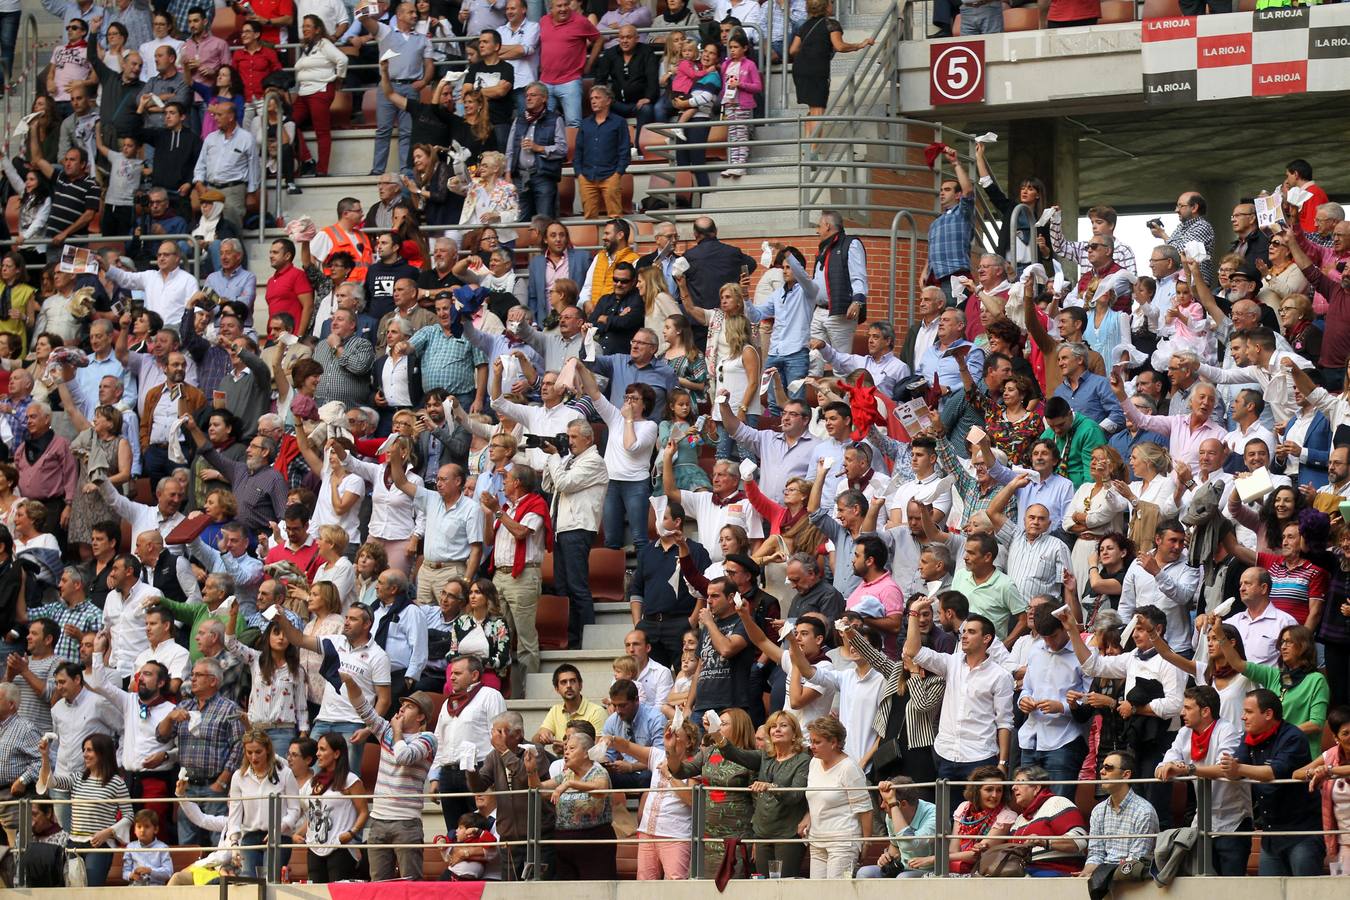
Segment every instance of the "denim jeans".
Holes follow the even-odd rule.
[[[186,797],[190,799],[198,799],[198,804],[203,814],[215,816],[227,815],[226,794],[214,792],[210,785],[191,785],[187,787]],[[212,835],[194,825],[180,812],[178,819],[178,844],[206,845],[215,842],[210,840]],[[209,802],[204,802],[199,798],[209,798]]]
[[[325,734],[333,733],[342,735],[348,742],[349,765],[350,771],[357,772],[361,771],[361,762],[364,751],[364,746],[353,743],[351,737],[354,733],[366,726],[357,723],[347,722],[316,721],[312,724],[310,736],[315,739]]]
[[[4,78],[7,83],[13,72],[13,66],[18,33],[23,13],[19,11],[0,13],[0,61],[3,65]]]
[[[552,218],[557,214],[558,181],[535,172],[515,180],[519,199],[520,221],[528,221],[535,215],[542,215]]]
[[[1322,874],[1325,845],[1321,836],[1297,836],[1293,837],[1262,837],[1257,874],[1262,876],[1314,876]]]
[[[960,34],[965,35],[996,34],[1003,32],[1002,3],[988,3],[982,6],[974,7],[963,4],[960,11],[961,23]]]
[[[1246,874],[1252,841],[1251,836],[1213,837],[1212,844],[1213,851],[1212,856],[1215,875],[1227,877],[1241,877]],[[1241,831],[1249,831],[1253,828],[1251,819],[1247,819],[1235,829]]]
[[[809,350],[804,347],[796,352],[780,356],[769,356],[765,364],[765,369],[774,368],[778,371],[781,382],[785,388],[792,382],[806,377],[809,364]],[[769,411],[775,415],[780,415],[781,409],[777,403],[777,390],[769,390]],[[804,398],[804,386],[795,391],[789,391],[789,396],[793,399],[799,400]]]
[[[554,572],[555,590],[567,597],[569,606],[568,625],[568,649],[579,649],[582,645],[584,626],[595,623],[594,602],[589,583],[588,556],[595,537],[595,532],[578,529],[560,532],[556,535],[556,545],[554,557]]]
[[[654,122],[656,118],[656,106],[651,102],[640,107],[635,104],[615,100],[612,105],[612,109],[616,114],[626,117],[634,117],[636,121],[636,127],[633,135],[632,146],[638,147],[641,130],[643,126]]]
[[[719,423],[718,428],[718,440],[716,450],[716,459],[721,460],[725,459],[738,462],[746,458],[755,458],[753,452],[742,452],[743,448],[735,441],[725,427]],[[741,416],[743,422],[749,427],[754,428],[758,426],[760,415],[756,414],[745,414]]]
[[[1061,781],[1067,783],[1051,785],[1052,791],[1060,796],[1072,799],[1076,791],[1076,781],[1087,752],[1086,739],[1080,738],[1060,748],[1053,750],[1021,750],[1021,765],[1036,765],[1042,767],[1049,773],[1051,781]]]
[[[580,80],[558,84],[550,84],[546,85],[548,91],[550,107],[563,113],[565,124],[569,127],[578,127],[581,121],[582,99],[582,84]]]
[[[476,811],[472,797],[462,796],[439,798],[447,834],[453,834],[462,815]],[[437,770],[437,792],[464,794],[469,792],[466,775],[458,766],[444,765]]]
[[[622,548],[626,543],[625,527],[631,529],[631,539],[635,549],[640,550],[647,542],[647,513],[651,491],[650,483],[646,479],[639,481],[629,481],[611,480],[605,499],[602,518],[605,536],[605,547],[612,549]]]
[[[377,98],[377,117],[374,154],[370,174],[376,175],[383,174],[387,167],[391,139],[396,124],[398,132],[398,169],[405,174],[412,175],[407,163],[411,148],[411,115],[405,110],[401,111],[381,93]],[[408,84],[395,84],[391,85],[395,92],[406,98],[415,99],[418,93]]]

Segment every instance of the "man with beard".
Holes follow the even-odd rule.
[[[272,465],[277,448],[272,439],[256,434],[247,446],[243,463],[229,459],[212,447],[208,437],[194,419],[186,422],[186,428],[209,467],[214,469],[230,482],[238,508],[235,519],[249,529],[250,534],[271,534],[271,524],[282,520],[286,504],[287,485],[285,479]]]

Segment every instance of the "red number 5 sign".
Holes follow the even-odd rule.
[[[984,44],[982,40],[971,41],[936,43],[930,44],[930,101],[933,106],[942,105],[982,102],[985,96]]]

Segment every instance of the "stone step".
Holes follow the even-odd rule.
[[[583,644],[585,648],[614,649],[614,656],[624,653],[623,644],[624,640],[631,628],[631,616],[624,621],[613,624],[592,624],[584,626],[583,637]]]
[[[593,699],[603,694],[613,680],[612,661],[623,652],[621,646],[615,648],[554,651],[542,651],[540,672],[527,675],[525,698],[532,700],[554,696],[552,677],[554,669],[560,664],[571,663],[581,672],[584,694]]]
[[[520,713],[524,721],[524,733],[528,741],[538,730],[548,711],[559,699],[556,694],[551,693],[536,699],[514,699],[506,701],[508,710]]]

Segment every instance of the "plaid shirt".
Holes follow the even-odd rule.
[[[930,274],[936,279],[945,278],[958,271],[970,271],[970,247],[973,231],[972,221],[974,209],[973,196],[962,196],[956,205],[944,211],[933,220],[928,233],[928,265]]]
[[[17,713],[0,723],[0,782],[7,786],[22,777],[26,784],[35,784],[39,775],[41,760],[37,750],[41,735],[31,724]]]
[[[1061,222],[1058,217],[1052,217],[1049,226],[1052,252],[1059,259],[1072,261],[1081,267],[1089,267],[1087,241],[1067,241],[1063,231]],[[1123,269],[1132,274],[1137,273],[1137,261],[1132,249],[1121,240],[1115,240],[1113,252],[1113,261]]]
[[[313,359],[323,367],[324,371],[317,388],[315,398],[319,406],[334,400],[342,401],[349,408],[370,403],[371,379],[370,371],[375,357],[372,343],[364,338],[353,335],[343,343],[340,357],[325,339],[314,350]]]
[[[1215,272],[1213,256],[1215,248],[1215,233],[1209,222],[1200,216],[1196,217],[1180,223],[1168,238],[1167,243],[1184,253],[1186,244],[1191,241],[1199,241],[1210,256],[1199,265],[1207,285],[1215,285]]]
[[[451,337],[437,324],[424,327],[411,337],[410,345],[421,361],[423,390],[442,388],[453,394],[460,394],[476,389],[475,370],[478,365],[486,365],[486,357],[465,339]]]
[[[963,522],[968,522],[975,513],[985,511],[1004,484],[1013,477],[1011,470],[1003,468],[1003,479],[994,478],[987,493],[981,494],[977,479],[968,472],[956,455],[950,439],[944,437],[937,441],[937,450],[940,463],[945,472],[955,478],[954,486],[964,505]],[[1016,521],[1017,514],[1015,500],[1009,503],[1006,514],[1010,519]]]
[[[11,446],[17,447],[26,441],[28,436],[28,429],[26,412],[33,399],[31,394],[11,406],[11,412],[4,414],[13,436]]]
[[[1090,835],[1140,835],[1133,839],[1089,838],[1086,865],[1115,864],[1127,859],[1150,860],[1153,854],[1154,835],[1159,829],[1157,814],[1152,805],[1130,789],[1117,811],[1108,797],[1093,808],[1090,820]]]
[[[211,34],[210,29],[214,19],[214,4],[202,3],[198,0],[169,0],[165,6],[165,11],[171,14],[180,32],[185,36],[187,35],[187,19],[189,11],[194,8],[200,8],[205,14],[207,21],[207,34]]]
[[[175,728],[180,765],[194,777],[214,778],[239,767],[242,751],[243,722],[240,707],[217,692],[201,707],[195,697],[190,697],[178,704],[179,709],[190,712],[201,711],[202,720],[195,734],[189,731],[188,722],[178,722]]]
[[[73,625],[81,632],[98,631],[102,626],[102,611],[87,599],[73,607],[69,607],[63,602],[59,601],[47,604],[28,611],[29,622],[34,621],[40,618],[49,618],[57,624],[60,634],[55,646],[55,654],[66,661],[79,662],[79,641],[65,634],[65,625]]]

